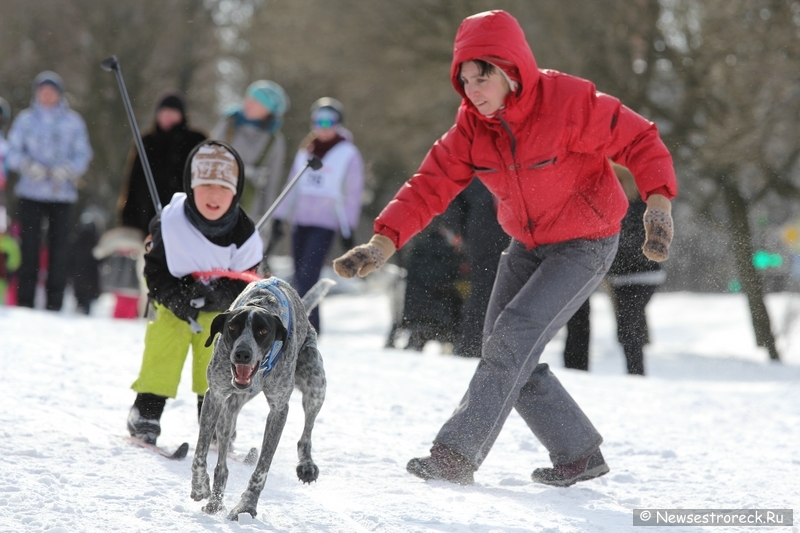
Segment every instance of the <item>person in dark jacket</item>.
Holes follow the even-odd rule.
[[[104,227],[102,214],[97,207],[88,207],[80,216],[78,226],[70,237],[70,249],[69,276],[76,301],[76,309],[78,313],[90,315],[92,303],[100,296],[99,267],[99,261],[93,256],[93,250],[98,243]]]
[[[198,396],[198,413],[208,387],[206,372],[214,347],[205,345],[213,318],[229,306],[247,284],[245,273],[254,273],[262,257],[263,244],[253,222],[238,204],[244,189],[244,165],[236,152],[222,141],[204,141],[188,157],[184,178],[187,193],[178,192],[151,224],[152,246],[145,256],[144,273],[151,299],[154,303],[155,317],[147,326],[142,364],[138,378],[131,386],[137,395],[128,417],[127,425],[130,435],[153,445],[160,434],[160,420],[167,398],[176,396],[184,362],[190,347],[193,355],[192,389]]]
[[[405,348],[421,351],[429,340],[435,340],[445,343],[456,343],[461,317],[462,298],[455,283],[459,278],[459,253],[453,241],[455,236],[441,220],[433,223],[415,239],[405,266],[407,272],[402,317],[398,327],[409,332],[409,339]],[[390,344],[394,345],[393,337]]]
[[[678,192],[671,156],[653,124],[611,96],[598,92],[592,82],[550,70],[539,69],[520,25],[509,13],[497,10],[466,17],[456,33],[450,81],[462,99],[454,125],[433,144],[416,174],[406,182],[375,220],[372,238],[334,261],[334,270],[343,277],[365,276],[380,266],[447,207],[477,176],[498,200],[498,222],[513,239],[502,255],[486,316],[482,356],[462,401],[435,437],[428,457],[410,459],[406,469],[418,478],[470,484],[514,408],[549,452],[553,467],[535,469],[530,477],[536,482],[565,487],[610,472],[599,448],[603,438],[540,357],[546,345],[600,283],[614,258],[627,200],[608,160],[629,167],[648,209],[643,219],[647,232],[642,252],[659,262],[667,259],[672,236],[671,200]]]
[[[626,193],[630,204],[627,212],[621,223],[620,241],[617,254],[606,277],[616,319],[618,340],[623,347],[628,374],[644,376],[643,348],[649,341],[649,332],[645,311],[646,307],[659,285],[665,281],[666,275],[659,263],[650,260],[641,253],[641,244],[644,238],[644,230],[641,221],[647,206],[639,196],[634,179],[628,169],[614,164],[614,169]],[[587,371],[589,366],[590,322],[590,302],[588,298],[566,325],[567,333],[564,351],[564,366],[568,368]]]
[[[585,301],[568,322],[566,326],[566,336],[563,356],[565,368],[588,371],[589,357],[590,334],[591,330],[590,315],[591,310],[589,297]]]
[[[129,152],[126,174],[126,180],[119,198],[117,208],[118,228],[102,242],[116,241],[111,247],[116,248],[108,262],[116,268],[121,268],[129,275],[119,275],[111,281],[124,282],[115,287],[107,287],[116,295],[116,304],[113,314],[114,318],[136,318],[139,314],[139,303],[141,292],[138,279],[142,272],[133,273],[141,263],[142,244],[149,231],[149,225],[156,212],[139,154],[135,144]],[[189,127],[184,96],[180,91],[167,91],[158,98],[155,108],[154,122],[150,130],[143,134],[142,142],[152,173],[160,204],[165,206],[177,192],[183,192],[183,172],[187,157],[192,150],[207,137],[204,133]]]
[[[460,235],[462,239],[465,262],[468,268],[469,293],[461,306],[459,329],[453,353],[465,357],[480,357],[486,312],[502,251],[509,245],[509,238],[497,221],[497,212],[494,198],[485,185],[478,180],[474,180],[455,199],[443,216],[446,224],[451,224]]]
[[[151,129],[143,134],[142,141],[149,162],[161,205],[166,205],[176,192],[183,192],[183,172],[187,157],[192,150],[208,136],[202,132],[189,127],[184,96],[179,91],[168,91],[157,100],[154,121]],[[133,146],[128,157],[125,185],[118,201],[118,211],[119,225],[140,229],[145,236],[149,231],[149,225],[156,212],[136,146]]]
[[[645,310],[658,286],[666,281],[666,272],[662,270],[660,264],[647,258],[640,253],[644,230],[641,221],[647,207],[638,194],[633,177],[626,169],[617,166],[616,171],[630,201],[630,205],[626,215],[623,219],[618,253],[607,275],[612,297],[617,325],[617,337],[624,350],[628,375],[645,375],[643,348],[649,341],[649,330]]]

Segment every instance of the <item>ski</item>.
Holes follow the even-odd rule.
[[[185,458],[188,452],[189,446],[187,442],[182,443],[173,453],[161,447],[144,442],[131,436],[125,436],[124,438],[131,443],[154,452],[166,458],[173,460],[180,460]]]

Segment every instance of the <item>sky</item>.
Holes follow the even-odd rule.
[[[323,301],[320,345],[328,380],[327,397],[313,433],[313,456],[321,472],[317,482],[305,486],[295,477],[296,448],[303,422],[299,391],[292,396],[289,418],[258,505],[257,518],[242,515],[238,523],[201,512],[202,503],[191,500],[191,461],[197,438],[196,398],[191,391],[188,363],[176,399],[167,402],[159,444],[172,449],[185,441],[191,445],[187,459],[171,461],[126,442],[125,420],[135,395],[130,388],[140,367],[145,321],[110,319],[111,298],[104,294],[89,317],[74,314],[68,306],[60,313],[0,306],[0,531],[7,532],[413,532],[485,533],[634,531],[633,509],[793,509],[795,525],[771,530],[800,533],[800,295],[770,294],[768,304],[785,362],[770,363],[765,349],[756,347],[743,294],[657,293],[648,309],[652,344],[646,348],[646,377],[626,376],[622,349],[616,342],[610,302],[602,291],[593,295],[590,372],[563,369],[563,331],[549,344],[542,356],[605,438],[601,450],[611,470],[605,477],[561,489],[531,482],[532,469],[550,465],[547,452],[513,411],[471,487],[417,479],[404,470],[409,459],[427,455],[431,442],[464,393],[478,361],[447,354],[446,347],[432,341],[420,352],[383,348],[391,320],[388,276],[370,281],[343,283]],[[268,408],[262,396],[246,405],[239,419],[236,447],[240,454],[260,444]],[[237,502],[254,467],[229,460],[230,474],[223,502],[228,510]],[[670,533],[729,530],[725,528],[670,527]],[[216,464],[216,453],[209,453],[209,470]]]

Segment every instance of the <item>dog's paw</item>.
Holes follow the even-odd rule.
[[[310,483],[317,480],[319,474],[319,470],[317,466],[311,461],[305,461],[299,463],[296,469],[297,475],[300,481],[304,483]]]
[[[191,497],[194,501],[200,501],[205,499],[210,496],[210,489],[207,487],[203,488],[197,489],[192,488]]]
[[[192,484],[191,498],[195,501],[200,501],[210,497],[211,493],[209,476],[206,473],[205,477],[197,481],[193,481]]]
[[[215,514],[219,512],[223,509],[223,505],[221,500],[211,500],[206,505],[202,507],[202,511],[208,514]]]
[[[247,513],[251,515],[254,519],[257,515],[256,505],[247,504],[241,501],[227,516],[228,520],[237,521],[240,514]]]

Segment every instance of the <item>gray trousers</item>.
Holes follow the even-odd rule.
[[[443,426],[434,441],[462,454],[478,468],[488,454],[512,408],[516,409],[538,439],[547,449],[554,465],[567,464],[586,457],[599,448],[602,438],[586,416],[545,364],[538,363],[545,346],[593,292],[609,268],[616,254],[618,239],[616,235],[598,240],[574,240],[529,249],[514,239],[503,253],[487,311],[484,329],[482,357],[466,393],[450,419]]]

